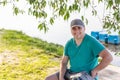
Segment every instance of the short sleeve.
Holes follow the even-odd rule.
[[[100,55],[98,54],[105,49],[105,46],[97,40],[94,38],[92,38],[92,40],[90,44],[91,46],[91,48],[95,57]]]
[[[68,56],[68,53],[69,41],[68,41],[65,46],[64,49],[64,55],[67,56]]]

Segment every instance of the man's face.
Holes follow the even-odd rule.
[[[83,27],[75,26],[71,28],[71,32],[74,38],[77,39],[82,39],[85,33],[85,27]]]

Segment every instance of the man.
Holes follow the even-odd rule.
[[[64,54],[61,61],[60,68],[60,72],[53,74],[52,75],[47,77],[46,80],[65,80],[65,74],[67,70],[67,65],[69,60],[70,62],[70,66],[69,71],[72,72],[76,73],[79,72],[86,71],[90,76],[96,80],[98,80],[97,76],[99,72],[100,71],[109,65],[112,60],[113,59],[111,55],[105,48],[101,43],[94,38],[90,36],[85,33],[85,26],[83,22],[79,19],[75,19],[71,21],[71,32],[73,36],[73,38],[68,41],[65,46],[64,50]],[[98,65],[98,57],[101,57],[102,59]]]

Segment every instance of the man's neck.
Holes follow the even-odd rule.
[[[79,46],[84,38],[85,34],[80,38],[79,39],[75,39],[77,46]]]

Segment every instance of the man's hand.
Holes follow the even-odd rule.
[[[60,80],[66,80],[64,78],[60,78]]]
[[[94,79],[98,74],[98,72],[96,70],[92,70],[91,73],[91,75]]]

